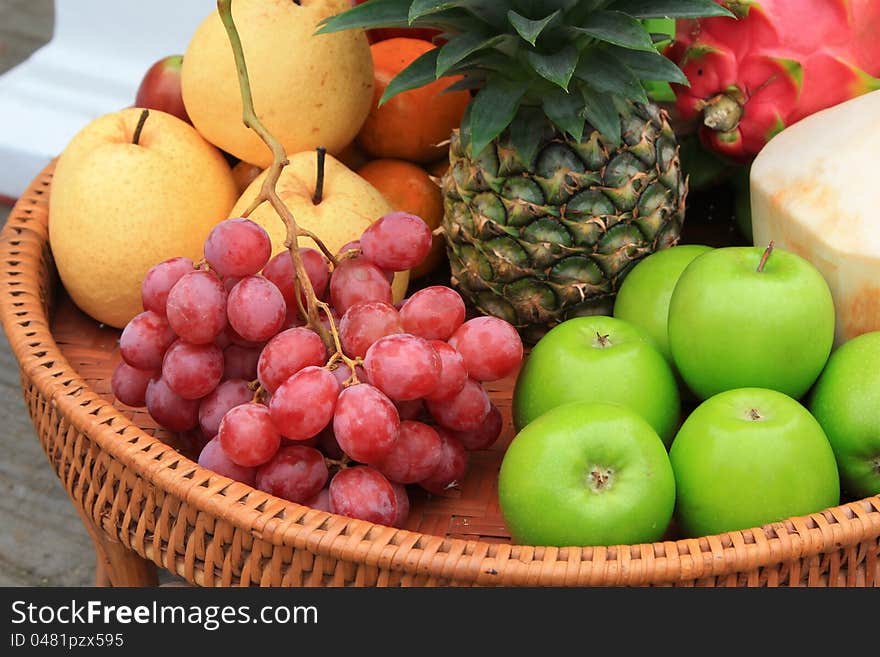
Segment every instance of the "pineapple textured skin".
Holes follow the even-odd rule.
[[[445,202],[444,228],[453,284],[480,313],[501,317],[517,327],[526,343],[533,344],[549,329],[572,316],[612,313],[614,298],[625,275],[643,256],[678,243],[684,219],[688,185],[681,169],[676,138],[663,109],[650,105],[632,105],[629,113],[621,115],[621,144],[613,146],[589,125],[580,142],[548,125],[533,162],[524,162],[504,132],[473,160],[455,132],[450,149],[450,167],[442,180]]]

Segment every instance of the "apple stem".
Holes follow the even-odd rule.
[[[757,409],[752,408],[749,412],[749,416],[751,420],[756,421],[760,420],[762,418],[761,414],[757,411]]]
[[[307,324],[320,335],[332,359],[336,358],[346,363],[354,375],[356,363],[343,354],[337,328],[329,305],[318,298],[306,271],[298,246],[298,237],[303,234],[309,234],[324,254],[328,253],[326,246],[315,236],[300,229],[293,214],[278,194],[276,186],[282,171],[289,161],[283,146],[264,125],[255,112],[250,82],[240,36],[232,15],[232,0],[217,0],[218,13],[224,26],[233,52],[242,101],[242,119],[244,124],[255,132],[270,149],[273,157],[258,195],[242,215],[246,217],[264,202],[268,202],[279,216],[286,227],[285,245],[290,254],[295,271],[296,283],[302,290],[305,300]],[[326,316],[329,328],[320,319],[321,312]],[[331,257],[331,264],[336,261]]]
[[[323,198],[323,193],[325,166],[326,147],[316,147],[317,157],[317,166],[316,185],[312,200],[313,204],[317,205],[321,203]]]
[[[146,120],[149,114],[149,109],[144,108],[139,117],[138,122],[135,128],[132,139],[132,144],[138,145],[142,130],[144,126]]]
[[[774,248],[774,241],[771,240],[768,245],[763,254],[759,264],[757,268],[757,273],[762,273],[769,258]]]
[[[607,488],[610,484],[613,472],[611,469],[601,467],[597,465],[592,467],[589,476],[589,487],[595,492],[599,492]]]

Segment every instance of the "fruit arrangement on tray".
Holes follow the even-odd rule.
[[[161,427],[186,437],[194,460],[204,467],[294,503],[393,527],[405,526],[413,489],[442,498],[466,480],[470,454],[496,445],[504,421],[485,384],[512,378],[512,436],[497,471],[498,504],[513,541],[542,547],[631,544],[720,533],[773,523],[880,492],[880,234],[870,213],[870,180],[879,163],[880,47],[867,26],[880,29],[876,3],[678,0],[490,2],[220,0],[181,55],[167,56],[146,73],[133,107],[98,118],[77,134],[57,160],[50,203],[50,243],[61,281],[74,303],[97,322],[121,331],[111,392],[124,408],[144,408]],[[731,219],[745,245],[680,244],[685,220],[700,222],[698,202],[735,193]],[[809,27],[797,18],[814,11]]]

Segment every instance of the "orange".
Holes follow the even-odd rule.
[[[373,159],[355,172],[374,186],[386,199],[395,210],[407,212],[421,217],[433,231],[441,225],[444,211],[443,197],[439,187],[424,168],[411,162],[392,158]],[[412,278],[418,278],[432,272],[445,258],[445,240],[442,234],[435,234],[429,254],[421,264],[411,270],[410,274]]]
[[[336,156],[339,161],[350,169],[355,170],[371,159],[357,144],[353,141],[347,146]]]
[[[373,158],[397,158],[425,164],[438,159],[448,150],[448,143],[452,130],[458,127],[471,97],[469,91],[443,92],[448,86],[462,77],[458,76],[444,77],[419,88],[402,92],[379,107],[378,102],[391,80],[417,58],[437,46],[422,39],[398,37],[373,43],[370,47],[373,60],[374,78],[374,90],[373,105],[356,138],[357,143]]]

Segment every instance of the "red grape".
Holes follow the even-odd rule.
[[[453,334],[448,341],[462,356],[470,377],[479,381],[494,381],[515,373],[522,362],[523,354],[523,342],[518,332],[508,321],[492,316],[481,316],[465,321]]]
[[[250,388],[248,381],[240,379],[231,379],[222,382],[209,394],[201,401],[198,414],[200,428],[208,437],[218,434],[220,423],[223,417],[231,408],[252,401],[254,393]]]
[[[241,466],[230,460],[222,448],[219,438],[215,435],[201,450],[198,457],[198,464],[218,474],[241,482],[251,486],[255,484],[256,468]]]
[[[315,438],[315,447],[324,454],[328,459],[341,460],[345,455],[338,443],[333,432],[332,426],[326,426]]]
[[[367,263],[376,265],[363,256],[360,240],[354,240],[344,245],[337,254],[338,261],[347,260],[361,260]],[[377,266],[377,268],[389,282],[393,284],[395,273],[394,271],[387,270]]]
[[[193,344],[206,344],[214,341],[227,325],[226,310],[227,294],[222,282],[212,271],[195,270],[182,276],[169,291],[166,307],[166,314],[171,327],[179,337]]]
[[[134,368],[127,364],[124,360],[120,360],[115,367],[111,377],[111,390],[118,401],[125,405],[137,408],[144,407],[146,402],[145,398],[147,386],[150,380],[158,375],[156,371],[147,371]]]
[[[486,391],[478,381],[468,378],[461,391],[452,397],[441,400],[426,400],[426,406],[429,412],[436,422],[446,428],[455,431],[472,431],[479,427],[491,410],[491,401]]]
[[[437,385],[441,372],[442,362],[434,347],[425,339],[409,334],[401,333],[384,336],[371,345],[366,354],[363,364],[370,383],[380,389],[393,400],[411,400],[430,395]]]
[[[396,211],[384,215],[370,225],[363,233],[360,239],[363,256],[384,270],[401,271],[411,269],[423,261],[431,249],[433,238],[431,229],[424,220],[415,215],[400,211]]]
[[[450,433],[441,429],[437,429],[442,445],[440,462],[433,473],[417,484],[432,494],[443,495],[453,488],[459,488],[468,470],[468,453],[460,441]]]
[[[159,263],[150,268],[144,278],[141,287],[142,305],[144,310],[148,310],[164,316],[166,312],[166,304],[169,292],[175,283],[185,274],[194,270],[194,265],[191,259],[184,257],[175,257]]]
[[[356,303],[363,301],[382,301],[389,304],[393,304],[393,295],[391,283],[383,272],[375,265],[361,258],[349,258],[341,261],[331,274],[330,281],[330,301],[336,312],[343,314]]]
[[[366,354],[368,348],[377,340],[386,335],[403,332],[403,328],[398,310],[392,305],[383,301],[362,301],[350,306],[339,322],[338,329],[340,340],[344,353],[351,358],[363,358]]]
[[[361,244],[359,239],[348,242],[341,247],[336,254],[338,260],[353,258],[361,257]]]
[[[280,498],[297,503],[302,503],[318,494],[328,481],[328,470],[322,454],[315,448],[303,445],[290,445],[281,447],[271,459],[257,468],[255,483],[256,488]]]
[[[227,305],[228,320],[233,329],[245,340],[263,343],[280,331],[285,322],[287,309],[282,294],[274,284],[262,276],[247,276],[237,283],[229,294]]]
[[[388,454],[398,439],[400,428],[400,419],[396,408],[390,399],[377,388],[367,383],[359,383],[343,389],[338,398],[333,419],[333,431],[339,445],[348,456],[357,462],[368,463],[378,462]]]
[[[224,379],[243,379],[247,381],[253,381],[257,379],[257,374],[258,362],[261,352],[261,348],[247,348],[235,344],[231,344],[223,350],[224,362]]]
[[[297,309],[289,305],[288,304],[285,321],[282,327],[284,329],[307,326],[307,322],[305,318],[303,318]]]
[[[306,366],[285,380],[272,395],[268,405],[274,425],[283,436],[291,440],[304,440],[315,436],[331,422],[340,392],[340,386],[331,372],[319,366]]]
[[[501,413],[497,406],[493,402],[489,413],[480,425],[475,430],[458,432],[453,431],[449,432],[460,441],[466,449],[470,451],[487,449],[491,447],[500,436],[503,426],[503,418]]]
[[[211,393],[221,381],[224,368],[223,353],[219,347],[212,343],[199,345],[177,340],[168,349],[163,360],[162,369],[162,377],[173,391],[185,399],[199,399]]]
[[[250,402],[231,408],[221,420],[218,432],[219,439],[224,451],[232,461],[241,466],[252,467],[258,466],[269,461],[279,449],[282,437],[274,427],[268,408],[261,404]]]
[[[375,467],[393,482],[404,484],[416,483],[429,477],[439,465],[443,455],[441,438],[434,428],[424,423],[416,421],[401,421],[399,437],[390,451]]]
[[[272,246],[270,237],[263,227],[251,220],[243,217],[225,219],[213,227],[204,243],[204,257],[210,267],[222,277],[242,277],[255,274],[260,271],[270,258]]]
[[[266,342],[264,341],[254,341],[243,338],[231,325],[227,324],[227,326],[218,338],[218,340],[228,341],[228,344],[235,344],[242,347],[251,348],[258,348],[262,349]]]
[[[351,369],[348,365],[343,362],[337,362],[335,366],[331,371],[341,386],[345,386],[347,380],[351,378],[352,374]],[[358,382],[367,382],[367,377],[364,368],[360,365],[355,365],[355,373]]]
[[[180,453],[188,455],[190,458],[197,459],[203,448],[212,437],[211,435],[207,435],[198,427],[180,432],[176,432],[177,443],[176,447]]]
[[[401,420],[418,420],[426,410],[423,399],[416,399],[414,400],[392,400],[397,409]]]
[[[124,328],[119,339],[120,353],[124,361],[134,368],[151,371],[160,369],[165,352],[175,339],[175,334],[165,317],[152,311],[144,311],[131,319]]]
[[[147,386],[145,396],[145,405],[151,417],[161,426],[171,431],[181,432],[198,427],[198,418],[199,400],[188,400],[181,397],[171,389],[163,378],[159,377],[150,380]]]
[[[317,448],[318,442],[318,437],[317,435],[307,439],[301,440],[292,440],[288,439],[282,435],[281,446],[292,445],[299,445],[313,447]],[[263,403],[268,403],[268,399],[267,401]]]
[[[232,289],[241,279],[241,277],[230,276],[226,276],[221,279],[228,296],[228,294]]]
[[[340,470],[332,478],[329,485],[330,502],[334,513],[369,522],[391,526],[398,520],[399,504],[397,494],[391,482],[377,470],[367,465],[357,465]]]
[[[213,342],[213,344],[217,345],[221,350],[225,350],[229,345],[233,344],[231,337],[229,333],[229,328],[227,324],[227,329],[223,331],[217,336]]]
[[[397,512],[394,519],[391,523],[393,527],[400,528],[404,526],[409,516],[410,506],[409,497],[405,486],[399,483],[391,482],[392,488],[394,492],[397,506]]]
[[[322,366],[328,358],[326,348],[320,336],[312,330],[300,326],[282,331],[270,339],[261,351],[257,368],[257,376],[264,389],[273,392],[290,376],[307,366]]]
[[[275,254],[262,270],[263,276],[275,284],[281,292],[289,309],[296,311],[297,307],[295,288],[296,274],[291,255],[287,249]],[[316,297],[321,298],[325,295],[329,283],[330,273],[329,264],[323,254],[311,247],[299,247],[299,253],[308,277],[314,290]],[[301,297],[305,306],[304,294]]]
[[[433,391],[424,397],[427,399],[436,400],[448,399],[461,391],[468,377],[462,356],[452,347],[447,343],[441,340],[431,340],[430,344],[434,347],[441,361],[441,370],[439,378]]]
[[[328,512],[332,512],[329,493],[329,487],[325,486],[315,495],[311,498],[303,502],[302,504],[317,510]]]
[[[407,298],[400,308],[400,315],[404,330],[429,340],[448,340],[465,320],[466,307],[461,295],[450,287],[439,285],[435,285],[420,289]]]

